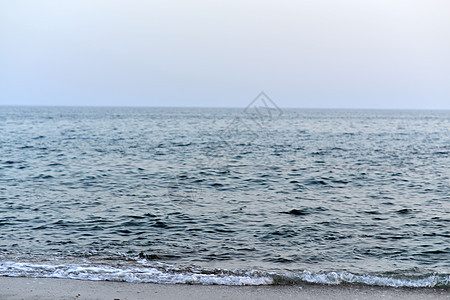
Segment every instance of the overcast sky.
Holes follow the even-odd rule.
[[[450,1],[446,0],[295,0],[262,1],[234,0],[222,1],[198,0],[100,1],[96,0],[38,1],[2,0],[0,4],[0,104],[68,105],[211,106],[245,107],[260,91],[264,91],[281,107],[346,108],[399,108],[450,109]]]

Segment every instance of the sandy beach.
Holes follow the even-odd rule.
[[[359,286],[329,286],[313,285],[291,286],[257,286],[175,285],[132,283],[97,281],[87,281],[64,279],[42,278],[30,278],[0,277],[0,299],[133,299],[374,299],[378,298],[389,299],[450,299],[450,289],[424,289],[390,288]]]

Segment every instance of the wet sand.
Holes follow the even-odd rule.
[[[388,299],[450,299],[450,289],[430,289],[390,288],[346,285],[342,286],[304,285],[300,286],[229,286],[175,285],[94,281],[88,281],[65,279],[40,278],[0,277],[0,299],[118,299],[122,300],[127,299],[375,299],[379,298]]]

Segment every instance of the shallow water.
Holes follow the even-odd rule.
[[[291,284],[302,281],[337,284],[347,282],[397,286],[450,286],[450,111],[384,111],[283,109],[266,115],[240,109],[16,107],[0,107],[0,275],[57,277],[154,282],[188,282],[208,284]]]

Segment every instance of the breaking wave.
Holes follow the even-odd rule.
[[[357,274],[343,271],[339,272],[314,272],[306,271],[288,274],[281,274],[251,270],[238,270],[210,269],[193,267],[183,268],[178,268],[170,265],[121,267],[103,265],[81,264],[43,264],[2,261],[0,265],[0,275],[14,277],[30,277],[57,278],[100,281],[114,281],[140,283],[179,284],[224,285],[236,286],[243,285],[293,285],[306,283],[330,285],[351,284],[361,284],[371,286],[398,287],[420,288],[431,287],[450,287],[450,275],[437,273],[418,276],[400,276]]]

